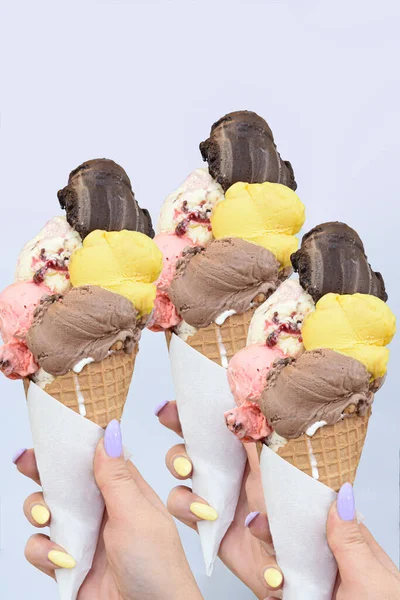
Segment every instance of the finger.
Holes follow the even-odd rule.
[[[50,511],[44,500],[43,494],[39,492],[32,494],[24,501],[23,510],[26,517],[31,524],[37,527],[45,527],[49,525],[50,520],[51,516]]]
[[[272,547],[272,536],[270,530],[268,517],[265,513],[261,513],[257,511],[253,511],[247,516],[245,521],[245,525],[249,530],[252,535],[259,540],[263,542],[268,546]]]
[[[49,537],[42,534],[34,534],[28,541],[25,548],[25,556],[29,563],[50,577],[55,578],[55,570],[60,568],[73,569],[76,563],[73,557],[68,554],[64,549],[50,541]]]
[[[186,452],[185,445],[183,444],[179,444],[172,447],[168,452],[165,459],[166,465],[171,474],[178,479],[183,480],[190,478],[192,473],[193,466]]]
[[[360,527],[362,534],[372,553],[375,557],[381,564],[399,578],[399,571],[394,563],[379,545],[371,533],[364,524],[360,524]]]
[[[33,449],[29,449],[19,456],[15,462],[18,471],[35,482],[40,486],[40,478],[36,461],[35,454]]]
[[[118,420],[113,420],[107,426],[104,437],[97,446],[94,459],[94,474],[96,482],[104,498],[109,518],[116,521],[134,522],[140,509],[146,501],[130,471],[123,455],[122,436]]]
[[[331,550],[338,564],[342,582],[351,581],[355,571],[361,571],[367,573],[373,569],[378,564],[374,558],[370,548],[366,542],[360,527],[355,517],[356,516],[353,489],[351,485],[347,483],[340,488],[337,499],[331,506],[328,516],[327,525],[327,539]]]
[[[167,507],[171,514],[180,521],[194,529],[196,529],[196,523],[203,520],[212,521],[216,520],[218,518],[218,514],[213,507],[209,506],[205,500],[193,493],[191,489],[185,486],[178,486],[172,490],[168,498]]]
[[[263,572],[263,576],[267,589],[273,592],[275,592],[282,589],[284,581],[283,573],[282,572],[277,565],[275,560],[271,557],[268,561]]]
[[[162,425],[178,434],[179,436],[183,437],[182,430],[180,422],[177,408],[176,401],[172,401],[165,404],[157,414],[159,420]]]

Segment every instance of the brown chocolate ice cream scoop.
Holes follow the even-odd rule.
[[[276,289],[279,281],[279,264],[274,255],[267,249],[238,238],[227,238],[213,241],[207,248],[199,247],[186,249],[177,264],[175,275],[168,289],[168,294],[181,317],[192,326],[199,328],[207,327],[226,311],[233,311],[240,314],[248,310],[253,300],[260,294],[261,302]]]
[[[291,256],[291,260],[294,270],[299,273],[300,284],[312,297],[316,303],[324,295],[328,293],[348,294],[361,293],[373,295],[384,301],[388,299],[383,279],[381,274],[373,271],[367,259],[362,241],[356,232],[346,224],[339,222],[326,222],[314,228],[303,237],[300,249]]]
[[[363,363],[329,349],[306,351],[296,360],[289,358],[276,361],[274,367],[268,374],[266,386],[259,401],[260,408],[274,430],[280,435],[286,438],[296,438],[305,433],[312,426],[332,425],[341,419],[357,415],[363,416],[373,401],[374,395],[369,386],[369,374]]]
[[[70,173],[67,186],[57,193],[61,208],[65,209],[68,223],[78,231],[83,239],[91,232],[97,229],[108,231],[119,231],[124,229],[143,233],[152,238],[154,234],[150,213],[145,209],[140,208],[132,190],[130,179],[124,169],[112,160],[104,159],[94,159],[83,163]]]
[[[81,360],[91,358],[95,363],[104,359],[113,346],[130,354],[140,337],[144,323],[137,320],[138,312],[127,298],[96,286],[81,286],[73,289],[64,296],[56,295],[45,297],[35,311],[33,324],[27,334],[27,344],[38,363],[45,371],[55,376],[63,375],[74,368]]]
[[[297,186],[291,164],[287,161],[282,160],[277,150],[272,132],[265,120],[255,113],[250,111],[237,111],[226,115],[213,124],[209,138],[200,144],[200,150],[204,161],[208,161],[210,174],[219,183],[225,191],[236,182],[257,183],[269,182],[283,184],[296,191]]]

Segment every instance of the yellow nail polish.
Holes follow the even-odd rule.
[[[174,470],[182,477],[186,477],[191,473],[192,469],[192,465],[190,461],[186,458],[184,457],[178,457],[174,459],[173,464]]]
[[[195,502],[190,505],[190,511],[196,516],[201,519],[209,521],[213,521],[218,518],[218,514],[216,510],[210,506],[199,502]]]
[[[55,565],[60,568],[71,569],[76,566],[76,562],[74,558],[68,554],[57,550],[53,550],[48,553],[48,559]]]
[[[32,507],[31,511],[31,515],[35,522],[41,525],[43,525],[48,522],[50,518],[50,514],[48,510],[45,506],[38,504]]]
[[[269,568],[264,571],[264,578],[266,582],[270,587],[275,589],[277,588],[282,584],[283,578],[282,574],[278,569],[274,568]]]

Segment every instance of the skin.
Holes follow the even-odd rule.
[[[245,444],[249,460],[234,521],[221,544],[219,556],[226,566],[248,586],[258,598],[269,600],[282,598],[281,592],[268,588],[262,578],[266,567],[274,567],[279,569],[273,556],[273,545],[267,518],[260,477],[258,455],[254,444]],[[376,541],[365,526],[354,521],[343,521],[338,514],[335,501],[330,510],[327,522],[327,536],[328,542],[338,564],[339,572],[332,600],[398,600],[400,596],[400,572]],[[168,508],[174,516],[192,528],[198,519],[190,514],[189,507],[195,497],[189,488],[180,486],[172,490],[168,500]],[[182,434],[175,402],[169,402],[161,411],[158,416],[161,423],[178,434]],[[170,449],[166,457],[167,467],[176,478],[183,479],[174,471],[173,462],[176,456],[187,456],[184,445],[180,444]],[[243,525],[247,513],[260,510],[260,514],[251,523],[247,530]]]
[[[118,468],[103,470],[102,461],[109,463],[100,442],[95,461],[96,479],[105,498],[107,509],[92,570],[81,589],[77,600],[146,600],[150,597],[199,600],[201,596],[189,568],[172,519],[160,500],[131,463],[113,459],[120,462]],[[282,598],[282,591],[268,587],[262,575],[268,567],[279,568],[275,559],[261,485],[257,452],[255,444],[246,444],[248,461],[235,518],[220,546],[219,556],[228,568],[249,587],[258,599],[275,600]],[[327,523],[328,542],[338,564],[339,572],[332,600],[398,600],[400,596],[400,575],[398,569],[378,544],[365,526],[354,521],[342,521],[334,502],[330,510]],[[168,500],[168,508],[171,514],[195,531],[199,519],[190,512],[190,503],[198,501],[207,504],[205,500],[193,494],[190,488],[180,485],[172,490]],[[37,534],[28,541],[25,553],[29,562],[49,576],[54,577],[55,567],[47,558],[48,551],[59,548],[45,536]],[[175,402],[169,402],[158,414],[161,423],[182,437],[182,433]],[[17,469],[40,485],[40,481],[33,450],[28,450],[17,461]],[[189,458],[182,443],[168,450],[165,463],[173,476],[182,481],[191,477],[180,477],[172,465],[177,457]],[[31,507],[39,503],[45,506],[43,495],[38,492],[28,497],[24,505],[24,513],[32,525],[38,526],[31,516]],[[246,529],[243,522],[249,512],[261,511]],[[98,468],[102,469],[103,477],[98,476]],[[117,481],[122,487],[114,487]],[[121,497],[127,501],[121,503]]]
[[[96,481],[104,497],[106,510],[92,568],[78,594],[78,600],[148,600],[152,598],[165,598],[169,600],[201,600],[202,598],[185,556],[176,527],[171,516],[159,498],[144,480],[131,462],[125,462],[123,458],[109,458],[105,453],[102,440],[97,448],[94,465]],[[29,539],[24,553],[28,561],[50,577],[55,577],[55,567],[47,557],[50,550],[65,550],[57,546],[46,535],[36,534]],[[17,469],[40,485],[39,475],[33,450],[28,450],[17,461]],[[46,506],[42,492],[37,492],[27,498],[24,504],[24,513],[31,524],[39,527],[30,514],[32,507],[37,504]],[[50,520],[41,527],[49,525]]]

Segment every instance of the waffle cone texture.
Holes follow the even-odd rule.
[[[298,438],[291,440],[276,452],[279,456],[306,474],[312,477],[318,473],[318,480],[337,492],[343,483],[354,482],[367,432],[368,423],[371,411],[364,416],[346,418],[331,426],[323,426],[311,437],[304,434]],[[228,362],[239,350],[246,346],[247,335],[250,323],[255,310],[254,308],[241,315],[234,315],[230,317],[220,326],[213,323],[207,327],[199,330],[185,342],[190,346],[217,364],[223,367],[220,349],[221,340],[225,349]],[[172,336],[171,332],[167,330],[166,335],[168,346]],[[259,455],[262,447],[259,442],[257,446]]]
[[[116,353],[109,356],[102,361],[86,365],[79,374],[71,371],[62,376],[56,377],[52,383],[45,386],[44,391],[72,410],[80,414],[104,429],[112,419],[120,420],[122,415],[133,373],[138,347],[137,345],[132,354]],[[24,383],[26,393],[28,387],[26,379]],[[83,398],[84,402],[79,403],[79,397]]]
[[[227,318],[223,324],[219,326],[213,323],[206,327],[200,329],[192,336],[185,340],[187,344],[217,364],[223,366],[223,358],[221,355],[221,345],[225,350],[226,354],[226,358],[228,362],[237,352],[246,346],[247,336],[249,326],[256,308],[252,308],[243,314],[236,314]],[[168,346],[172,335],[170,331],[166,331],[167,342]]]
[[[367,432],[368,422],[371,414],[370,410],[366,415],[346,418],[331,426],[323,426],[311,437],[304,434],[295,439],[289,440],[287,444],[278,450],[278,455],[303,472],[313,477],[313,465],[314,467],[314,475],[318,474],[318,480],[335,491],[339,491],[340,487],[347,482],[353,484],[356,474]]]

